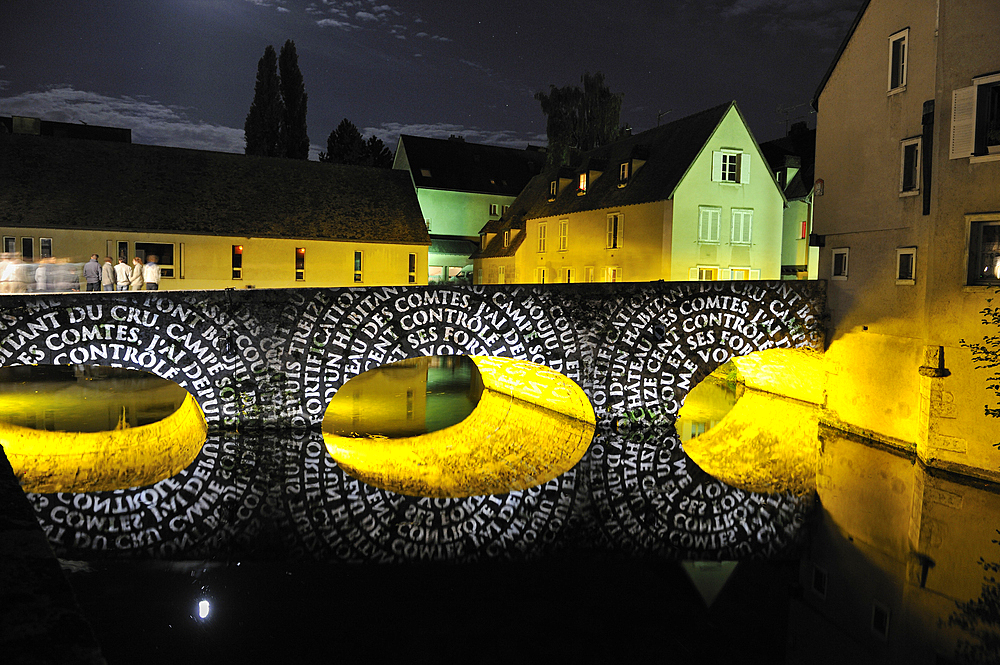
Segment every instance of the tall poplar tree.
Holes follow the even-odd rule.
[[[307,95],[305,91],[303,79],[299,66],[294,41],[287,39],[280,51],[278,62],[281,98],[283,103],[282,141],[284,148],[283,156],[296,159],[308,159],[309,145],[306,123]]]
[[[624,135],[624,128],[619,125],[622,99],[622,93],[612,93],[605,83],[603,73],[597,72],[592,75],[588,72],[581,77],[582,89],[578,86],[565,86],[561,88],[551,85],[549,93],[537,92],[534,98],[540,102],[542,112],[547,116],[548,155],[547,160],[549,167],[568,163],[573,151],[584,152],[617,140]]]
[[[270,156],[283,156],[284,152],[281,139],[281,130],[283,111],[277,68],[277,58],[274,48],[268,45],[259,61],[253,101],[245,121],[245,153],[249,155]]]

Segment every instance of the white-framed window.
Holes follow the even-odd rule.
[[[736,184],[748,184],[750,180],[750,155],[740,150],[732,149],[725,149],[713,152],[712,181],[716,182]]]
[[[584,267],[585,281],[588,283],[593,283],[594,281],[595,272],[594,267],[590,266]]]
[[[609,283],[614,283],[622,281],[622,269],[617,266],[610,266],[606,268],[606,281]]]
[[[895,282],[898,285],[913,285],[915,282],[915,269],[916,247],[896,248],[896,266],[895,273],[896,277]]]
[[[541,284],[547,284],[547,268],[543,267],[536,267],[536,283]]]
[[[502,205],[501,208],[501,214],[506,214],[506,212],[510,209],[510,205]]]
[[[719,243],[719,231],[721,215],[721,208],[706,206],[699,206],[699,215],[698,242],[703,243],[711,243],[715,244]]]
[[[511,231],[509,230],[505,230],[504,232],[503,239],[504,247],[508,247],[510,246],[511,236]]]
[[[572,268],[563,268],[562,271],[562,282],[567,283],[572,283],[573,281],[574,272]]]
[[[537,247],[537,251],[541,253],[546,252],[547,248],[547,223],[540,223],[538,226]]]
[[[893,94],[905,90],[907,77],[907,63],[908,27],[890,36],[888,40],[889,69],[888,76],[888,93]]]
[[[847,280],[848,276],[848,270],[849,248],[844,247],[833,249],[832,262],[832,271],[831,278],[834,280]]]
[[[175,260],[176,256],[174,243],[165,243],[135,242],[135,253],[145,262],[151,256],[156,256],[158,265],[160,266],[160,273],[163,278],[175,278],[175,269],[180,266],[175,266]]]
[[[558,251],[567,251],[568,247],[568,227],[569,219],[564,219],[559,221],[559,238]]]
[[[622,246],[623,234],[623,218],[621,213],[612,213],[607,216],[607,249],[617,249]]]
[[[232,258],[231,262],[232,272],[232,280],[242,280],[243,246],[241,245],[232,245]]]
[[[975,214],[966,216],[969,227],[969,268],[968,285],[988,285],[993,286],[1000,285],[1000,215],[994,214]]]
[[[354,251],[354,283],[363,283],[363,251]]]
[[[971,157],[973,161],[1000,159],[1000,73],[973,78],[973,86],[953,90],[951,139],[949,155],[950,159]]]
[[[409,253],[408,258],[408,283],[412,284],[416,283],[416,253]]]
[[[921,147],[921,137],[914,137],[900,141],[900,161],[901,165],[899,186],[900,196],[909,196],[918,194],[920,189],[922,152]]]
[[[40,256],[43,258],[47,258],[52,257],[52,238],[46,238],[42,237],[44,238],[39,238],[40,248]],[[131,264],[130,259],[126,256],[128,263]]]
[[[588,178],[588,174],[585,172],[579,174],[578,181],[578,194],[585,194],[587,190]]]
[[[752,209],[738,209],[734,208],[732,211],[732,221],[731,242],[734,244],[744,244],[749,245],[751,242],[751,237],[752,217],[753,213]]]
[[[694,281],[717,281],[720,277],[720,270],[718,266],[700,265],[689,269],[689,280]]]
[[[730,278],[733,280],[750,280],[750,267],[730,267]]]
[[[626,185],[629,179],[630,173],[630,162],[624,162],[620,164],[619,175],[619,187],[622,187]]]
[[[12,236],[3,236],[3,253],[10,254],[16,252],[16,238]]]
[[[549,200],[552,200],[556,198],[558,191],[558,180],[554,180],[550,181],[549,190]]]
[[[499,205],[495,203],[491,203],[489,206],[489,212],[490,216],[499,216]]]

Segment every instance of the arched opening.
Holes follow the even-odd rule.
[[[207,430],[205,420],[195,400],[177,384],[145,372],[111,367],[75,365],[60,366],[28,365],[0,368],[0,442],[24,490],[38,493],[106,491],[146,485],[171,477],[192,463],[203,445]]]
[[[371,403],[375,413],[399,413],[409,391],[416,393],[421,383],[419,365],[385,366],[370,378],[368,372],[348,381],[331,400],[323,426],[325,443],[330,454],[349,475],[376,486],[406,495],[448,498],[503,493],[540,485],[571,469],[582,457],[593,437],[596,419],[588,398],[577,384],[560,373],[531,362],[483,356],[470,356],[472,378],[459,389],[477,396],[467,414],[458,421],[419,433],[393,426],[380,426],[375,433],[360,432],[366,400],[358,399],[358,418],[353,417],[356,391],[351,384],[361,378],[362,392],[369,386],[378,386],[378,394],[393,395],[396,405]],[[350,415],[337,400],[342,393],[350,404]],[[414,411],[419,400],[413,393]]]

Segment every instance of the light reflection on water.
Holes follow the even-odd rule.
[[[144,425],[160,421],[175,412],[180,406],[187,394],[185,390],[173,382],[144,372],[97,366],[66,365],[62,366],[17,366],[0,368],[0,422],[40,430],[74,432],[99,432]]]
[[[690,390],[679,412],[674,426],[682,442],[686,442],[709,431],[721,422],[725,415],[731,411],[740,397],[735,384],[728,384],[722,374],[714,373]]]

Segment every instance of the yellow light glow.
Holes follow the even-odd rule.
[[[107,491],[151,484],[174,475],[191,464],[199,453],[206,438],[207,427],[203,414],[192,396],[188,394],[179,409],[161,421],[142,426],[103,432],[50,432],[0,423],[0,443],[25,491],[42,493]]]
[[[595,416],[589,400],[580,387],[564,375],[534,363],[503,358],[471,356],[482,376],[483,391],[478,403],[470,415],[458,424],[419,436],[399,438],[350,438],[324,432],[326,447],[333,458],[346,473],[369,484],[405,495],[445,498],[505,493],[542,484],[568,471],[581,459],[591,442],[595,427]]]

